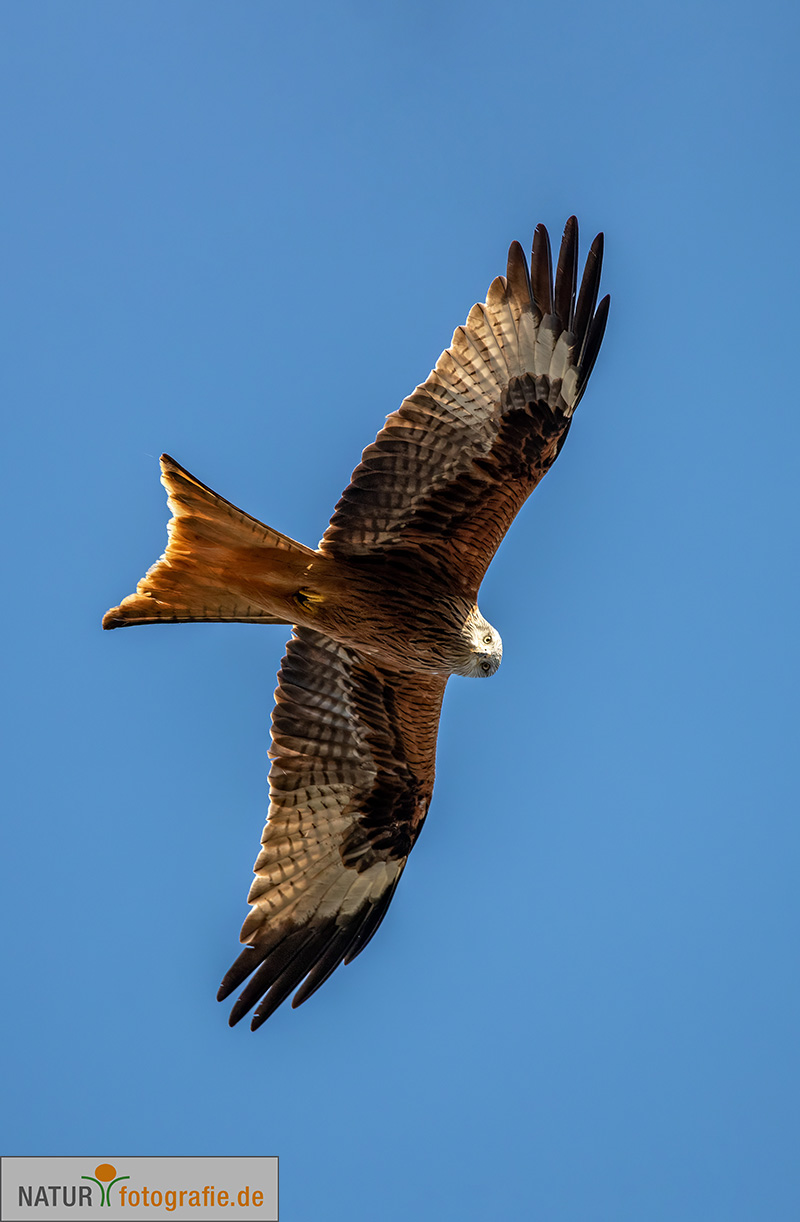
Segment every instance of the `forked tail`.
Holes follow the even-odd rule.
[[[209,489],[167,455],[161,455],[162,482],[168,491],[168,503],[173,515],[168,525],[167,550],[139,583],[136,591],[106,613],[102,627],[109,629],[136,624],[197,621],[226,622],[292,623],[292,595],[299,589],[311,562],[320,559],[317,553],[261,523]]]

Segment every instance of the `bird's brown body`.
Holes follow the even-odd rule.
[[[172,511],[167,550],[130,596],[104,616],[104,628],[146,623],[200,621],[292,624],[293,634],[279,676],[272,735],[271,804],[249,898],[253,906],[240,935],[246,947],[223,981],[222,998],[255,972],[233,1008],[232,1023],[260,1000],[253,1026],[259,1026],[298,985],[294,1006],[311,994],[342,961],[349,962],[365,946],[381,922],[426,816],[433,788],[436,740],[442,698],[449,675],[492,675],[503,655],[499,636],[477,611],[477,594],[486,569],[514,516],[560,452],[602,341],[609,299],[596,306],[603,242],[595,239],[577,295],[577,224],[572,217],[566,227],[554,280],[545,227],[536,230],[530,272],[518,243],[510,248],[507,276],[494,280],[484,305],[475,306],[430,375],[390,417],[356,469],[317,550],[308,548],[242,512],[163,455],[161,471]]]

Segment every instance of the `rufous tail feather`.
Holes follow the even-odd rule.
[[[292,623],[291,597],[302,585],[310,563],[319,559],[317,553],[258,521],[209,489],[167,455],[161,455],[161,479],[168,492],[168,503],[173,515],[169,523],[167,550],[138,584],[136,591],[106,613],[102,626],[107,629],[137,624],[196,621],[225,622]]]

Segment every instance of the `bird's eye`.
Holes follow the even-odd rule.
[[[492,635],[488,634],[484,636],[483,640],[485,644],[491,644],[492,642]]]
[[[485,663],[482,663],[482,668],[484,672],[489,673],[491,669],[491,664],[487,662],[483,662]]]

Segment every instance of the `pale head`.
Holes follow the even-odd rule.
[[[459,652],[458,663],[453,672],[466,677],[489,677],[496,672],[502,659],[502,641],[499,634],[480,613],[475,606],[469,613],[462,628],[461,639],[465,649]]]

